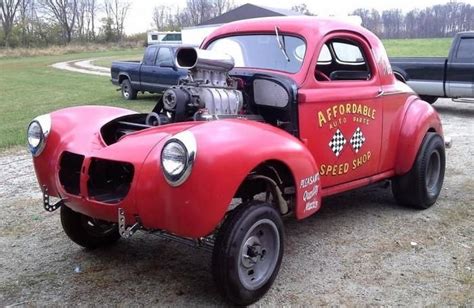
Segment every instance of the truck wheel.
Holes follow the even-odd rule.
[[[397,177],[392,180],[392,191],[397,203],[419,209],[427,209],[435,203],[441,191],[445,172],[445,149],[443,140],[437,133],[428,133],[424,139],[412,168],[407,174]]]
[[[80,213],[76,212],[64,205],[60,209],[61,223],[66,234],[72,241],[79,245],[89,249],[92,249],[108,245],[116,242],[120,237],[117,224],[107,222],[89,217]]]
[[[133,89],[130,81],[128,80],[130,79],[124,79],[121,84],[121,89],[122,97],[126,100],[135,100],[137,97],[137,91]]]
[[[283,253],[283,225],[281,217],[278,211],[268,203],[253,201],[240,206],[229,214],[219,230],[213,252],[212,263],[212,269],[215,282],[220,293],[226,298],[237,305],[248,305],[257,301],[269,290],[277,275],[281,264]]]
[[[438,98],[439,97],[429,96],[425,96],[423,95],[419,97],[421,98],[421,99],[429,103],[430,104],[432,104],[436,102]]]

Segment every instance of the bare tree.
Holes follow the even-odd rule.
[[[290,9],[292,10],[299,13],[310,16],[315,15],[311,13],[307,7],[308,6],[304,3],[300,3],[302,4],[295,5]]]
[[[117,38],[119,40],[123,39],[124,29],[124,23],[131,5],[129,2],[122,0],[105,0],[105,9],[107,18],[111,18],[114,24]]]
[[[214,17],[221,15],[232,9],[234,6],[234,1],[232,0],[214,0]]]
[[[61,27],[63,31],[63,35],[66,43],[70,43],[72,39],[72,36],[77,16],[77,10],[78,0],[42,0],[42,4],[44,5],[46,9],[56,20]]]
[[[154,27],[158,30],[164,30],[169,28],[170,24],[170,20],[172,19],[170,11],[170,7],[163,5],[159,5],[161,6],[155,6],[153,10],[152,17]]]
[[[9,42],[11,33],[13,28],[15,17],[19,7],[21,0],[0,0],[0,18],[4,34],[4,43],[6,47],[9,47]]]

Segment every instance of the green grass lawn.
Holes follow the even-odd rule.
[[[428,57],[432,56],[447,57],[448,55],[452,40],[452,38],[441,38],[437,39],[402,39],[384,40],[383,43],[387,51],[388,57]]]
[[[106,67],[110,68],[113,61],[129,61],[127,60],[134,61],[141,61],[143,56],[143,50],[139,50],[139,51],[132,53],[122,55],[118,55],[107,57],[105,57],[92,61],[92,63],[98,66]]]
[[[0,83],[2,91],[0,95],[0,149],[26,144],[25,131],[30,120],[39,115],[69,106],[82,105],[111,105],[146,112],[150,111],[156,102],[156,95],[139,95],[139,100],[132,102],[127,102],[122,99],[119,94],[111,84],[109,78],[63,71],[52,68],[48,65],[58,62],[77,59],[96,58],[102,58],[95,61],[97,65],[108,67],[113,60],[136,60],[142,58],[143,48],[130,50],[99,52],[90,52],[70,54],[59,56],[43,56],[16,58],[0,58]],[[384,40],[389,56],[446,56],[450,47],[451,39],[419,39],[415,40]]]
[[[142,99],[132,102],[127,102],[122,99],[119,93],[107,77],[88,75],[54,69],[48,65],[57,62],[84,58],[126,56],[136,52],[135,50],[126,50],[122,51],[78,53],[59,56],[51,56],[16,58],[0,58],[0,83],[2,90],[0,97],[0,149],[26,144],[25,131],[30,120],[39,115],[69,106],[82,105],[109,105],[127,108],[138,111],[150,111],[156,102],[156,95],[139,95]]]

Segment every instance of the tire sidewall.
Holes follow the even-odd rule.
[[[445,165],[445,151],[443,139],[437,134],[429,133],[425,138],[423,145],[416,161],[417,181],[420,188],[419,192],[420,204],[422,208],[427,208],[434,204],[439,196],[444,181]],[[427,173],[427,167],[431,156],[436,150],[440,157],[440,165],[439,178],[434,190],[429,190],[426,183]]]
[[[132,100],[135,98],[134,95],[134,91],[130,82],[128,79],[124,79],[121,84],[121,92],[123,99],[128,100]],[[124,93],[128,92],[128,96]],[[127,86],[128,90],[127,92],[126,88]]]

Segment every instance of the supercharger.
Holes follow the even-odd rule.
[[[236,115],[241,111],[243,104],[243,99],[242,92],[237,89],[237,82],[228,76],[228,72],[234,67],[234,61],[232,57],[226,54],[189,47],[181,47],[176,51],[175,62],[176,66],[180,68],[184,68],[189,70],[188,78],[179,85],[166,90],[163,95],[163,107],[165,111],[172,113],[175,121],[183,121],[192,117],[209,117],[224,115]]]

